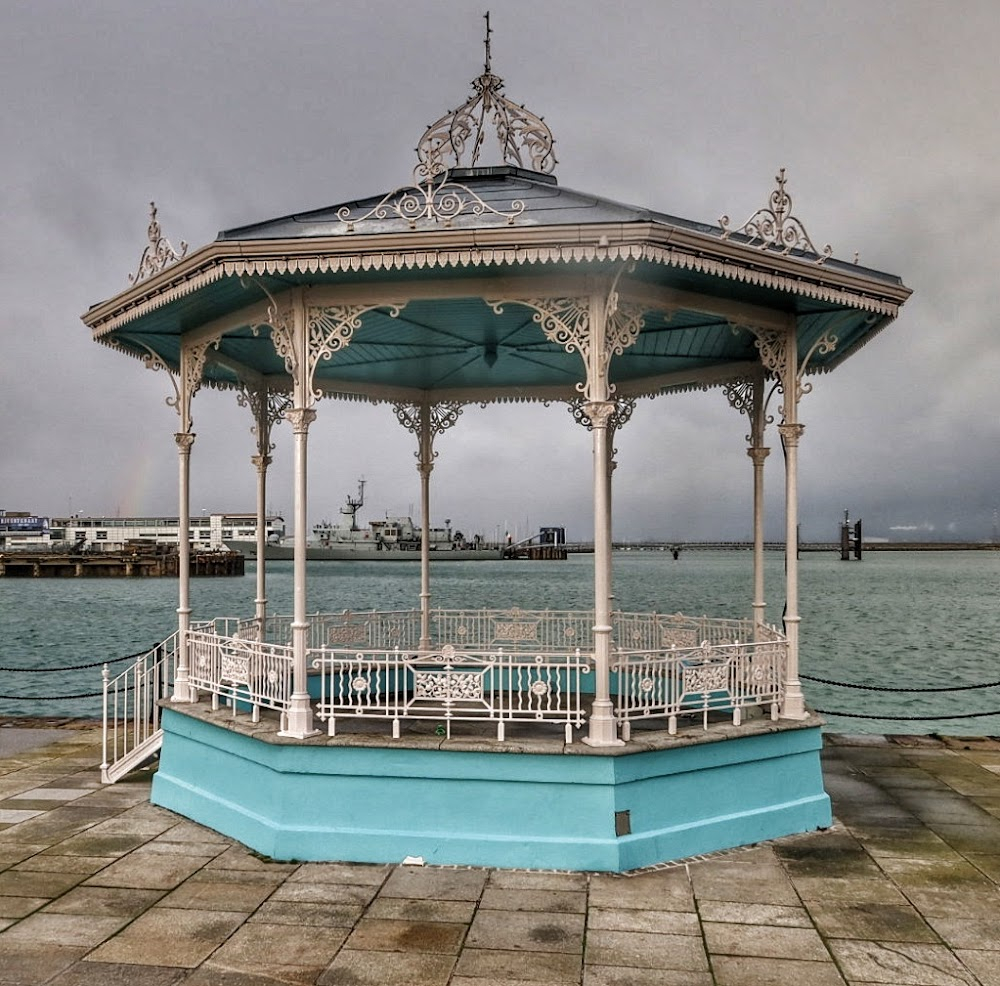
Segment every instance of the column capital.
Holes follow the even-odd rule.
[[[612,416],[616,410],[616,405],[614,401],[587,401],[582,406],[583,410],[590,422],[591,428],[606,428]]]
[[[254,454],[256,455],[251,456],[251,462],[259,473],[265,471],[272,463],[272,457],[267,455]]]
[[[778,425],[777,427],[785,445],[788,447],[794,447],[798,446],[805,429],[804,425],[798,422],[790,423],[785,422]]]
[[[317,413],[313,408],[300,407],[288,409],[285,413],[285,418],[291,423],[294,434],[303,434],[307,432],[310,425],[316,420]]]
[[[192,432],[179,432],[174,434],[175,443],[177,444],[179,452],[184,453],[189,453],[197,435]]]
[[[752,446],[746,449],[747,454],[752,460],[755,465],[762,465],[770,453],[771,448],[762,446]]]

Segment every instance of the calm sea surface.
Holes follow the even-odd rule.
[[[890,688],[970,685],[1000,680],[1000,552],[869,552],[863,561],[841,562],[836,554],[803,554],[800,562],[801,672],[806,675]],[[50,580],[0,579],[0,668],[58,668],[112,659],[147,648],[170,634],[176,621],[177,585],[175,580]],[[626,610],[732,617],[751,615],[752,563],[750,552],[685,552],[675,561],[666,553],[615,553],[616,604]],[[447,608],[591,608],[592,600],[591,556],[574,556],[564,562],[456,562],[432,566],[432,605]],[[1000,687],[936,694],[861,691],[804,681],[807,702],[818,709],[889,716],[926,716],[992,712],[992,716],[931,721],[900,721],[826,716],[832,731],[1000,735]],[[412,563],[318,562],[309,567],[309,610],[331,612],[347,609],[410,609],[419,603],[419,565]],[[31,675],[0,670],[0,696],[27,696],[22,702],[0,697],[0,715],[98,715],[101,701],[95,698],[47,700],[52,696],[100,691],[100,668],[61,673]],[[193,618],[251,615],[255,593],[255,566],[249,565],[245,578],[198,579],[192,583]],[[275,613],[292,612],[292,563],[279,562],[268,565],[270,609]],[[783,599],[781,554],[769,551],[766,560],[768,620],[779,621]]]

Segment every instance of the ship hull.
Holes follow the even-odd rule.
[[[355,546],[350,545],[325,545],[309,544],[306,557],[308,561],[352,561],[419,562],[421,557],[420,550],[385,548],[379,551],[374,545],[366,544]],[[494,561],[503,559],[502,549],[493,547],[480,549],[468,548],[432,548],[429,554],[431,561]],[[265,549],[264,560],[292,560],[294,556],[294,546],[283,544],[279,545],[268,545]],[[238,542],[231,545],[245,554],[248,559],[255,560],[257,556],[257,546],[255,542]]]

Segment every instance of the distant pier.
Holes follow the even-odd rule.
[[[180,569],[179,553],[175,545],[136,545],[119,550],[94,552],[26,551],[15,551],[0,553],[0,577],[13,578],[126,578],[177,577]],[[192,552],[190,559],[190,573],[191,577],[214,576],[240,576],[244,575],[245,559],[242,553],[229,551]]]

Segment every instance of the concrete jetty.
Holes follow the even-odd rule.
[[[176,545],[135,545],[119,550],[76,552],[50,551],[12,551],[0,553],[0,577],[19,578],[80,578],[85,577],[122,578],[177,577],[180,569],[179,553]],[[243,576],[245,569],[245,556],[240,552],[222,550],[216,551],[192,552],[189,559],[189,570],[192,577],[217,576]]]
[[[621,875],[388,865],[271,863],[218,834],[148,803],[151,770],[138,771],[113,787],[100,785],[100,729],[76,722],[34,732],[9,719],[0,726],[0,984],[251,986],[288,982],[326,986],[480,986],[554,984],[585,986],[860,986],[990,986],[1000,981],[1000,742],[985,738],[828,736],[823,769],[837,820],[830,829]]]

